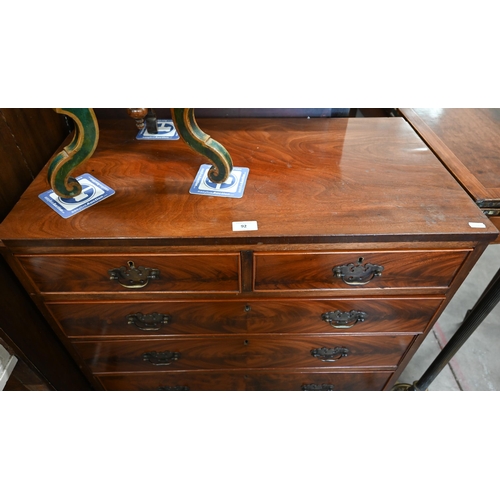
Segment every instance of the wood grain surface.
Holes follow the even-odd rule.
[[[264,290],[268,291],[297,289],[301,290],[371,288],[433,287],[444,288],[448,286],[468,254],[464,251],[452,251],[448,252],[436,251],[423,251],[421,252],[387,252],[347,253],[336,252],[326,253],[295,253],[291,252],[271,253],[256,252],[254,256],[255,262],[255,290]],[[360,266],[371,264],[384,267],[381,276],[376,276],[363,285],[350,285],[341,278],[335,277],[333,270],[336,266],[357,264],[361,261]]]
[[[39,256],[33,255],[22,257],[19,260],[38,288],[42,293],[69,292],[103,292],[125,294],[139,289],[126,289],[116,280],[111,280],[109,271],[121,267],[128,268],[128,263],[133,262],[135,267],[142,266],[160,271],[159,277],[149,281],[145,287],[140,289],[144,291],[203,292],[240,291],[239,279],[240,271],[239,253],[225,254],[220,253],[151,255],[130,253],[114,255],[61,255]]]
[[[153,371],[154,372],[205,369],[264,368],[313,368],[329,370],[341,367],[354,367],[395,369],[413,338],[412,336],[323,336],[298,337],[290,336],[285,338],[257,336],[248,339],[242,335],[227,337],[211,338],[207,336],[175,339],[95,342],[73,342],[74,347],[94,373],[141,372]],[[333,362],[323,361],[313,356],[311,350],[323,348],[333,349],[338,348],[348,349],[347,355]],[[158,365],[143,359],[143,354],[152,352],[161,353],[167,352],[178,353],[178,358],[168,366]]]
[[[95,154],[75,175],[88,172],[115,190],[115,195],[66,220],[45,205],[37,196],[48,189],[45,171],[38,176],[0,227],[3,253],[90,381],[92,371],[99,375],[94,387],[110,390],[302,390],[305,385],[334,390],[382,390],[405,366],[408,357],[484,248],[499,232],[403,118],[337,119],[234,119],[199,119],[200,127],[223,144],[237,165],[251,169],[242,199],[190,195],[189,190],[203,159],[180,141],[137,141],[134,120],[100,120],[100,141]],[[361,261],[385,267],[381,275],[356,290],[333,277],[332,267]],[[142,289],[127,290],[109,279],[109,270],[129,264],[159,269],[161,275]],[[348,355],[330,364],[311,356],[312,348],[348,348]],[[157,366],[142,358],[146,352],[180,352],[173,365]],[[329,323],[324,315],[333,312],[364,317],[347,325]],[[233,232],[232,221],[257,221],[257,231]],[[485,227],[471,227],[470,222],[481,222]]]
[[[234,199],[190,195],[189,190],[203,160],[180,141],[137,141],[134,120],[101,122],[100,143],[94,155],[77,174],[88,172],[115,190],[115,195],[67,220],[63,219],[37,197],[48,188],[45,172],[35,180],[15,208],[0,227],[0,238],[13,244],[62,239],[81,245],[101,243],[118,245],[149,242],[181,244],[294,243],[326,243],[344,241],[387,241],[491,240],[498,232],[426,146],[404,119],[395,118],[352,119],[200,119],[200,126],[219,140],[228,149],[236,166],[250,167],[250,173],[243,199]],[[258,231],[234,233],[232,229],[232,221],[258,221]],[[468,222],[483,222],[486,228],[471,228]]]
[[[348,371],[341,373],[337,372],[331,373],[325,372],[281,370],[273,371],[236,371],[232,372],[210,371],[150,374],[135,375],[131,374],[99,376],[99,380],[107,390],[113,391],[124,390],[155,391],[173,389],[177,388],[194,391],[231,391],[242,390],[265,391],[301,391],[306,386],[312,384],[319,386],[324,385],[332,391],[377,391],[383,389],[391,373],[383,371],[363,372]]]
[[[401,109],[402,113],[438,156],[476,202],[482,206],[500,206],[500,109],[450,108],[415,108],[413,109]]]
[[[144,336],[159,335],[239,333],[323,333],[332,334],[374,332],[406,332],[419,333],[423,332],[441,302],[441,298],[403,298],[345,299],[301,299],[235,300],[203,300],[140,302],[88,302],[48,303],[47,306],[57,320],[68,337]],[[349,329],[337,329],[322,319],[322,314],[338,310],[343,312],[360,311],[367,314],[365,321],[359,322]],[[144,315],[156,313],[170,316],[171,320],[155,332],[145,332],[127,322],[128,315],[139,313]]]

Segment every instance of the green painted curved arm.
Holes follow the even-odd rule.
[[[233,168],[232,160],[226,149],[220,144],[200,129],[195,120],[193,108],[171,108],[172,116],[176,129],[180,136],[192,149],[206,157],[213,166],[209,171],[208,176],[211,181],[217,183],[222,183],[226,181]]]
[[[54,110],[60,114],[68,116],[73,119],[76,125],[75,135],[71,143],[53,158],[49,166],[48,175],[48,180],[51,187],[57,195],[66,198],[72,198],[78,196],[81,192],[82,188],[76,179],[70,176],[71,172],[89,158],[90,158],[96,149],[99,137],[99,130],[96,117],[92,108],[58,108]]]

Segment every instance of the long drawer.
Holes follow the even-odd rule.
[[[315,299],[311,300],[293,299],[210,301],[104,302],[84,302],[48,303],[47,306],[57,320],[68,337],[138,336],[219,333],[289,333],[312,334],[326,333],[337,334],[341,333],[394,332],[417,333],[423,332],[441,303],[441,298],[411,298]]]
[[[254,287],[256,291],[319,290],[327,290],[353,288],[395,288],[424,287],[447,288],[467,256],[469,251],[461,250],[457,251],[406,251],[355,253],[341,252],[255,252],[254,257],[254,266],[255,270]]]
[[[355,371],[331,373],[327,372],[274,370],[276,371],[240,371],[228,372],[220,371],[164,373],[152,374],[128,374],[102,375],[97,377],[107,391],[112,391],[233,391],[240,390],[271,391],[378,391],[383,389],[392,373],[387,371],[359,372]]]
[[[141,371],[157,371],[207,369],[254,368],[313,368],[328,369],[340,367],[384,368],[395,369],[414,337],[405,335],[384,336],[380,335],[364,336],[314,336],[304,337],[278,336],[254,336],[250,338],[240,335],[227,337],[223,336],[216,338],[212,336],[154,340],[140,340],[89,342],[91,341],[73,342],[73,346],[94,373]]]
[[[102,293],[124,293],[137,290],[180,292],[238,292],[240,288],[240,253],[230,253],[207,254],[121,255],[34,255],[20,256],[19,260],[41,293],[85,292]]]

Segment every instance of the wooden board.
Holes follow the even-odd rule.
[[[94,156],[75,175],[89,172],[116,191],[115,195],[67,220],[63,219],[37,197],[49,188],[45,172],[35,180],[0,228],[0,238],[12,245],[50,239],[54,244],[59,240],[70,239],[77,245],[114,243],[217,244],[283,243],[283,236],[290,243],[327,243],[365,241],[389,241],[491,240],[498,232],[421,140],[403,118],[344,119],[319,119],[213,119],[199,120],[201,128],[228,148],[236,166],[249,167],[250,173],[243,199],[234,199],[189,195],[189,189],[204,158],[194,153],[181,141],[137,141],[134,120],[100,122],[100,141]],[[232,221],[258,221],[258,232],[232,232]],[[470,227],[469,222],[483,223],[486,227],[479,229]]]
[[[477,109],[416,108],[399,110],[480,207],[484,208],[493,207],[500,209],[500,109]]]

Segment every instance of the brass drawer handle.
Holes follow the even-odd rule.
[[[346,311],[340,311],[338,310],[325,313],[321,316],[322,320],[329,323],[333,328],[340,329],[348,329],[353,327],[359,322],[364,322],[367,317],[367,313],[360,311],[352,310],[348,312]]]
[[[189,387],[185,386],[162,386],[157,389],[159,391],[188,391],[190,390]]]
[[[328,348],[324,347],[322,348],[318,348],[311,350],[311,355],[316,358],[324,362],[335,362],[339,359],[344,358],[342,357],[347,357],[350,352],[348,348],[338,346],[340,347]]]
[[[150,280],[157,279],[160,277],[160,271],[157,269],[153,269],[142,266],[135,267],[134,261],[129,261],[127,264],[128,267],[122,266],[122,267],[109,270],[110,280],[117,280],[121,286],[130,289],[134,289],[143,288],[148,285]]]
[[[337,266],[332,269],[335,278],[340,278],[347,284],[351,286],[361,286],[367,284],[376,277],[382,276],[383,266],[376,265],[369,263],[363,265],[363,258],[359,258],[358,262]]]
[[[129,325],[134,325],[139,329],[143,331],[158,331],[162,326],[171,323],[171,317],[172,316],[158,313],[146,314],[138,313],[127,315],[127,321]]]
[[[173,352],[169,351],[161,352],[160,353],[153,351],[151,352],[144,353],[142,358],[144,362],[149,362],[156,366],[169,366],[180,358],[180,352]]]
[[[306,385],[302,385],[301,390],[304,391],[332,391],[334,390],[334,386],[330,384],[304,384]]]

